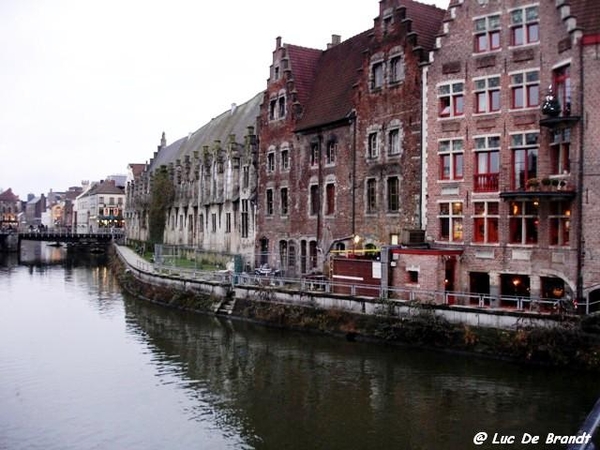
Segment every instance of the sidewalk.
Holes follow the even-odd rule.
[[[127,261],[128,265],[129,265],[138,269],[141,271],[151,274],[155,272],[153,264],[150,263],[137,254],[135,251],[128,247],[116,244],[114,244],[117,251],[123,259]]]

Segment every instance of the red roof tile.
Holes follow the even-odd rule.
[[[11,187],[0,194],[0,201],[9,202],[15,202],[19,200],[18,196],[17,196],[13,193]]]
[[[298,101],[302,104],[305,104],[309,97],[312,87],[318,62],[323,52],[324,51],[309,48],[286,44],[286,50],[293,76],[294,82],[298,97]]]
[[[406,7],[406,18],[412,20],[411,31],[417,33],[417,45],[427,50],[433,49],[435,42],[436,36],[440,33],[442,22],[446,14],[446,10],[438,8],[433,5],[429,5],[410,0],[398,0],[398,7]]]
[[[353,87],[358,79],[358,70],[362,67],[363,51],[367,49],[372,31],[369,30],[340,43],[323,52],[318,62],[315,73],[313,86],[307,102],[303,103],[304,113],[297,125],[298,130],[309,128],[334,122],[347,117],[353,108],[352,98],[353,94]]]

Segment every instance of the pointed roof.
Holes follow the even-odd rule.
[[[321,50],[298,46],[289,44],[285,44],[286,51],[286,55],[289,61],[290,68],[292,72],[294,84],[297,94],[297,99],[303,106],[307,101],[312,88],[318,63],[323,51]]]
[[[357,83],[363,59],[363,51],[367,49],[373,29],[371,29],[338,44],[322,52],[316,68],[313,85],[307,102],[303,104],[304,108],[304,113],[297,125],[297,131],[299,131],[345,119],[351,112],[353,108],[353,87]]]
[[[1,193],[0,194],[0,201],[7,202],[15,202],[19,201],[19,197],[15,195],[12,191],[12,188],[9,188]]]

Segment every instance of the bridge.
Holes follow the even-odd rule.
[[[0,233],[0,251],[20,251],[21,241],[43,241],[57,243],[63,243],[80,248],[94,248],[103,247],[109,244],[114,240],[121,239],[124,235],[123,231],[91,233],[76,233],[61,231],[33,231],[16,233],[12,232],[4,232]]]

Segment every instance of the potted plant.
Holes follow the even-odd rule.
[[[527,180],[526,185],[527,189],[530,190],[536,190],[539,186],[539,180],[536,178],[531,178]]]
[[[541,181],[542,184],[544,188],[544,190],[548,190],[550,185],[551,185],[552,180],[548,178],[543,178]]]

